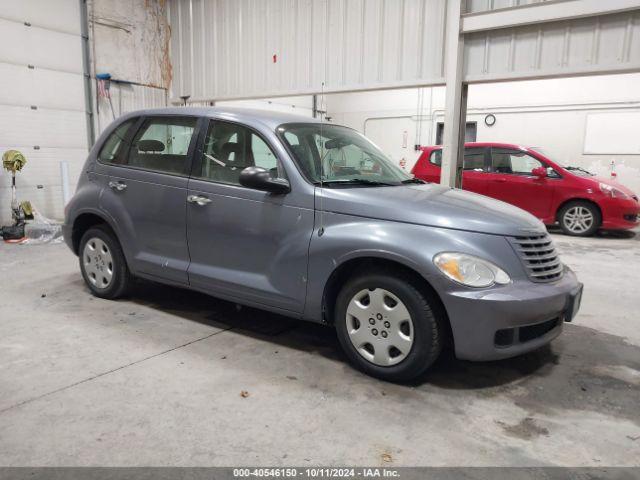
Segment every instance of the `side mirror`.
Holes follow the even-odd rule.
[[[245,187],[277,194],[284,194],[290,192],[291,188],[289,183],[286,179],[276,178],[272,178],[269,171],[261,167],[252,166],[244,169],[240,174],[239,181],[241,185]]]
[[[545,167],[537,167],[532,170],[532,174],[540,179],[546,178],[547,176],[547,171]]]

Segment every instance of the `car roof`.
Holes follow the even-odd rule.
[[[122,118],[126,118],[145,115],[177,115],[194,116],[216,118],[239,122],[250,126],[260,124],[268,127],[274,129],[282,124],[289,123],[321,123],[318,119],[306,116],[267,110],[232,107],[172,107],[140,110],[129,113]]]
[[[464,147],[474,147],[478,148],[493,147],[503,148],[528,151],[531,148],[520,145],[507,143],[497,142],[466,142]],[[436,145],[432,146],[421,147],[424,150],[431,150],[442,149],[442,145]]]

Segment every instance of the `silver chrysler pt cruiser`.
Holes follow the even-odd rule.
[[[134,276],[199,291],[227,300],[334,327],[349,361],[368,374],[390,381],[407,381],[423,374],[448,344],[462,360],[491,360],[515,356],[549,343],[577,313],[583,288],[572,271],[561,262],[543,224],[525,211],[486,197],[417,180],[392,163],[373,143],[353,129],[298,116],[252,110],[217,108],[171,108],[128,113],[107,128],[89,154],[75,194],[67,206],[63,230],[67,245],[77,254],[83,278],[94,295],[112,300],[125,294]]]

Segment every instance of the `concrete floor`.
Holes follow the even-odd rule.
[[[347,365],[331,329],[297,322],[255,310],[236,311],[234,306],[206,296],[152,284],[141,284],[130,299],[114,302],[93,298],[82,283],[76,259],[64,245],[26,246],[0,245],[0,466],[98,466],[365,465],[416,465],[605,466],[640,465],[640,294],[637,277],[640,270],[640,235],[576,239],[554,234],[564,261],[577,271],[586,288],[581,312],[550,347],[510,361],[474,364],[443,356],[424,383],[411,386],[392,385],[364,376]]]

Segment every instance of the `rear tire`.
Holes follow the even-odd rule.
[[[433,307],[436,303],[416,286],[410,277],[393,272],[377,271],[376,272],[357,274],[345,284],[337,297],[334,322],[341,346],[352,364],[357,368],[371,376],[393,382],[406,382],[421,376],[437,359],[442,349],[444,331],[441,320]]]
[[[585,237],[592,236],[599,229],[602,222],[601,214],[598,208],[593,204],[586,201],[577,200],[569,202],[561,208],[558,214],[558,219],[561,227],[564,233],[571,236],[576,236]]]
[[[78,252],[80,268],[83,277],[92,294],[98,297],[108,299],[116,299],[125,295],[130,287],[132,279],[121,247],[115,235],[110,228],[104,225],[99,225],[91,228],[82,235]]]

